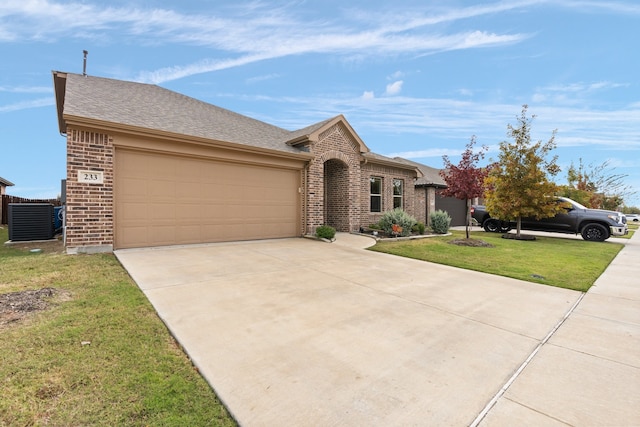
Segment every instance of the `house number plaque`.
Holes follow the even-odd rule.
[[[86,171],[80,170],[82,171],[78,171],[78,182],[83,183],[100,184],[104,184],[104,175],[102,171]]]

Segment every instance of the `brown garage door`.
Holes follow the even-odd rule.
[[[466,221],[466,201],[451,197],[443,197],[440,191],[436,191],[435,206],[436,210],[442,210],[447,212],[451,218],[451,226],[464,226]]]
[[[300,171],[296,170],[176,156],[172,155],[116,149],[115,169],[115,248],[124,248],[272,238],[292,237],[300,234],[299,201]]]

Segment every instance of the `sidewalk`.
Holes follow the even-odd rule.
[[[488,408],[486,417],[478,421],[481,426],[529,425],[543,426],[640,426],[640,231],[629,240],[615,239],[611,241],[625,242],[625,247],[585,295],[565,321],[532,358],[502,396],[495,399],[495,406]]]

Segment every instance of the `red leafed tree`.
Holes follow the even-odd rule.
[[[447,155],[443,156],[444,169],[439,172],[441,176],[447,184],[447,188],[442,191],[442,195],[448,197],[454,197],[458,199],[466,201],[466,219],[465,223],[466,231],[466,238],[469,239],[470,209],[472,199],[483,196],[484,190],[484,181],[488,173],[488,167],[479,167],[478,162],[483,159],[488,147],[483,145],[481,150],[475,153],[473,149],[476,142],[476,138],[474,134],[466,146],[465,150],[458,165],[453,165]]]

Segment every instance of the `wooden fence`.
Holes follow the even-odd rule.
[[[14,196],[6,195],[2,195],[2,201],[0,210],[1,214],[1,219],[0,224],[8,224],[8,207],[9,203],[46,203],[51,204],[55,206],[61,206],[61,201],[58,199],[31,199]]]

